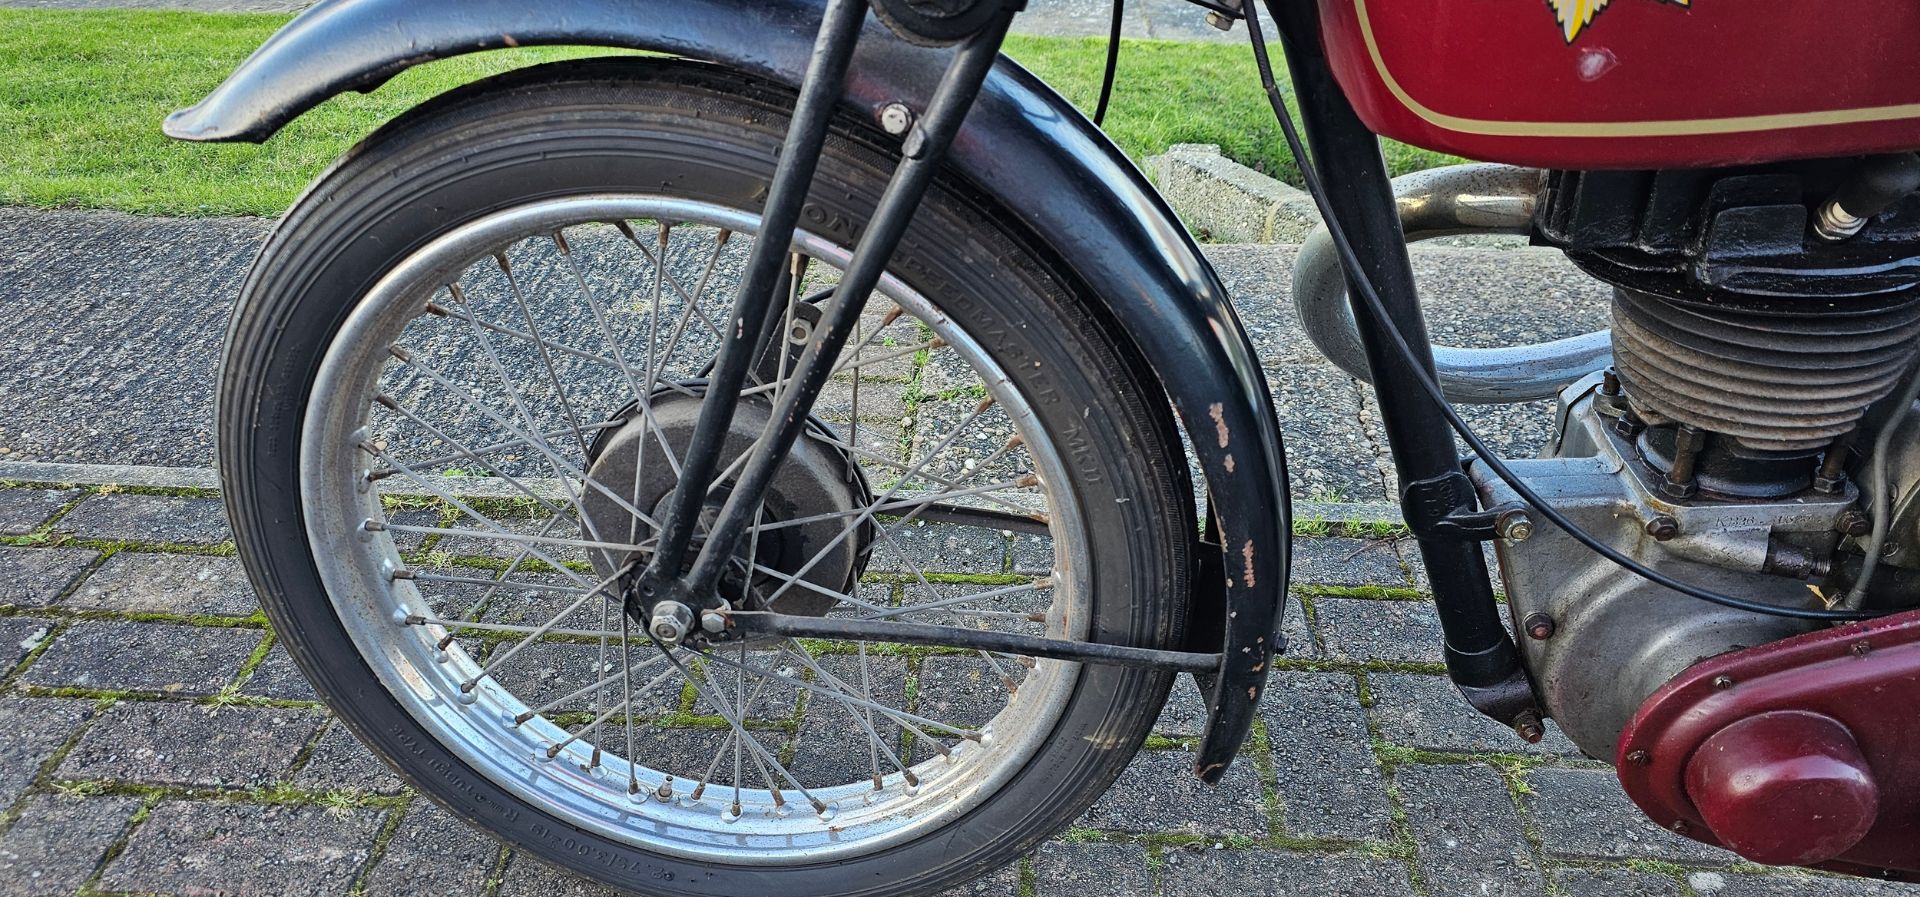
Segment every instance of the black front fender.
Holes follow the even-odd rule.
[[[1149,362],[1190,432],[1213,502],[1223,548],[1222,578],[1225,598],[1224,663],[1210,699],[1211,723],[1195,765],[1202,779],[1217,782],[1249,730],[1271,658],[1279,645],[1278,625],[1287,587],[1290,521],[1284,456],[1262,371],[1221,282],[1165,203],[1121,152],[1064,99],[1011,61],[999,61],[950,152],[951,165],[1040,237],[1112,312]],[[371,89],[415,64],[475,51],[533,45],[594,45],[659,52],[722,64],[771,81],[798,86],[821,14],[817,0],[324,0],[277,33],[204,100],[167,118],[168,135],[194,141],[264,141],[293,118],[342,91]],[[871,115],[892,101],[922,107],[953,51],[909,46],[870,19],[848,80],[846,103]]]

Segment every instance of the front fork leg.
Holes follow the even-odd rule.
[[[1335,80],[1322,52],[1314,3],[1268,2],[1280,32],[1308,142],[1332,210],[1353,243],[1395,326],[1418,354],[1419,371],[1394,350],[1390,339],[1350,288],[1391,454],[1400,478],[1402,511],[1417,540],[1444,632],[1446,663],[1450,677],[1475,709],[1511,727],[1530,742],[1543,735],[1540,712],[1514,642],[1503,625],[1478,538],[1462,533],[1458,521],[1475,516],[1477,498],[1456,454],[1448,421],[1420,390],[1398,387],[1421,375],[1437,377],[1390,182],[1376,137],[1359,119]]]
[[[775,289],[838,102],[866,12],[865,0],[829,0],[793,119],[774,176],[762,222],[730,317],[734,330],[721,349],[652,560],[626,587],[627,612],[645,624],[653,619],[655,607],[670,601],[691,612],[718,606],[717,585],[781,464],[806,426],[810,410],[827,381],[870,293],[876,286],[995,61],[1017,6],[994,0],[1003,6],[960,45],[925,110],[904,137],[903,155],[797,364],[768,424],[690,566],[686,557],[717,467],[720,446],[770,318]]]

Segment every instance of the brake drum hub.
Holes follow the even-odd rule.
[[[820,617],[840,603],[831,593],[850,593],[865,566],[873,527],[870,519],[843,535],[873,499],[862,473],[848,453],[820,437],[832,437],[825,424],[812,419],[808,436],[797,440],[766,493],[759,538],[746,537],[720,590],[736,606]],[[662,449],[661,441],[672,447],[674,458],[685,458],[703,402],[704,383],[693,381],[661,389],[650,398],[649,416],[633,405],[611,418],[618,426],[602,430],[589,448],[589,476],[622,500],[592,488],[581,497],[584,516],[592,528],[585,536],[598,542],[638,542],[642,561],[655,533],[652,526],[636,521],[627,504],[660,521],[678,479]],[[742,397],[727,430],[718,469],[724,471],[754,444],[772,418],[773,403],[762,395]],[[697,547],[726,495],[724,482],[712,490],[694,542]],[[605,552],[592,552],[595,572],[605,579],[630,558],[609,558]],[[745,562],[750,551],[759,570],[748,576]],[[767,568],[816,587],[787,583]]]

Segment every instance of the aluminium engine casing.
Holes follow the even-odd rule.
[[[1527,541],[1497,540],[1495,547],[1511,617],[1525,661],[1545,710],[1585,754],[1610,761],[1620,733],[1647,697],[1675,675],[1700,660],[1809,631],[1808,622],[1724,608],[1656,586],[1601,557],[1542,518]],[[1632,444],[1614,433],[1595,401],[1599,375],[1570,385],[1561,395],[1556,442],[1542,459],[1508,462],[1513,471],[1578,526],[1637,561],[1681,581],[1757,601],[1793,607],[1824,607],[1808,582],[1767,573],[1770,553],[1820,557],[1831,552],[1840,516],[1858,500],[1852,485],[1831,496],[1810,490],[1787,498],[1762,500],[1672,499],[1660,493],[1658,476],[1635,456]],[[1480,463],[1468,467],[1485,508],[1519,500],[1519,496]],[[1530,638],[1525,622],[1539,613],[1552,620],[1547,639]],[[1649,533],[1649,525],[1663,517],[1677,524],[1678,534],[1663,542]]]

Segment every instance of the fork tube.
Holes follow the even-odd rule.
[[[689,595],[703,596],[711,591],[748,526],[773,477],[798,435],[805,429],[811,407],[824,386],[866,300],[878,283],[933,179],[946,152],[997,57],[1015,10],[1009,8],[996,15],[983,29],[961,45],[928,104],[927,110],[905,137],[902,162],[895,171],[806,349],[797,363],[792,385],[783,395],[754,454],[726,502],[688,577]]]
[[[786,139],[777,162],[759,232],[750,253],[730,317],[733,327],[722,344],[662,527],[657,549],[641,581],[646,582],[678,575],[719,460],[726,431],[737,405],[740,389],[754,360],[777,282],[781,280],[794,231],[823,149],[831,118],[844,90],[844,84],[867,9],[866,0],[828,0]]]
[[[1534,702],[1514,644],[1503,625],[1479,541],[1432,535],[1431,523],[1454,512],[1472,512],[1478,502],[1456,455],[1451,428],[1437,407],[1419,390],[1395,387],[1417,376],[1357,297],[1353,316],[1359,325],[1392,458],[1399,475],[1403,513],[1416,536],[1443,628],[1447,668],[1452,679],[1478,710],[1517,728],[1537,727]],[[1426,377],[1437,375],[1391,186],[1376,136],[1360,121],[1332,75],[1320,46],[1314,4],[1267,2],[1277,21],[1310,148],[1334,215],[1345,228],[1394,324],[1414,349]]]

